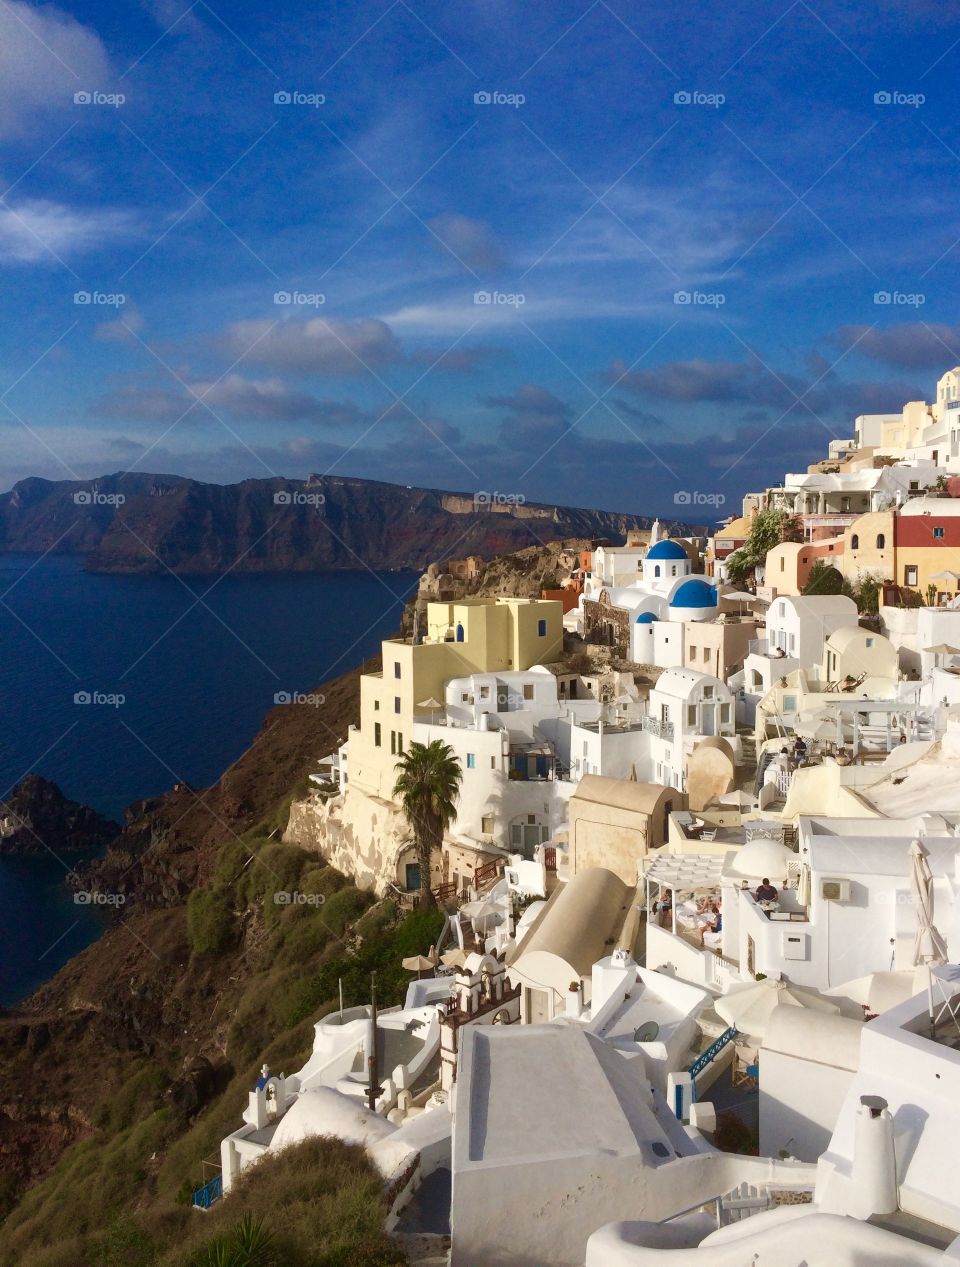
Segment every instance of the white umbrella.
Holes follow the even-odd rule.
[[[909,848],[912,862],[911,869],[911,886],[913,902],[916,910],[918,924],[914,950],[914,962],[917,966],[943,963],[947,962],[947,947],[941,935],[933,923],[934,900],[932,876],[928,862],[928,851],[919,839],[914,839]]]
[[[455,968],[462,968],[468,958],[466,951],[460,949],[457,949],[441,954],[441,960],[444,965]]]
[[[443,707],[442,702],[432,697],[418,703],[416,707],[431,711],[431,725],[434,721],[434,715],[435,710]]]
[[[840,1011],[836,1005],[810,992],[773,978],[765,978],[758,981],[748,982],[734,987],[714,1004],[716,1012],[732,1026],[741,1032],[756,1037],[762,1037],[771,1013],[779,1006],[789,1006],[807,1008],[812,1010],[836,1014]]]
[[[435,965],[433,960],[422,955],[416,955],[402,959],[402,966],[406,971],[416,972],[419,980],[422,971],[428,971],[434,968]]]

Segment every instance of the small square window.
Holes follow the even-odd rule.
[[[941,526],[935,526],[933,531],[933,535],[935,539],[944,539],[944,528]]]
[[[483,815],[481,821],[481,830],[482,834],[489,835],[493,834],[495,829],[495,820],[493,816],[489,815]]]
[[[523,699],[526,701],[532,701],[534,698],[534,686],[531,684],[523,684]]]
[[[489,686],[483,684],[480,688],[480,696],[481,700],[485,700],[489,698]]]
[[[703,689],[703,698],[709,700],[713,698],[714,694],[714,689],[712,685],[706,685]]]

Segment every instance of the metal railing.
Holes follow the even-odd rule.
[[[218,1176],[193,1193],[192,1206],[198,1209],[207,1210],[223,1196],[223,1183],[222,1174]]]
[[[695,1087],[696,1077],[706,1069],[720,1053],[736,1037],[736,1031],[734,1027],[729,1027],[687,1068],[693,1082],[695,1096]]]
[[[657,737],[670,741],[674,739],[674,728],[673,723],[662,721],[654,717],[643,717],[641,725],[643,730]]]

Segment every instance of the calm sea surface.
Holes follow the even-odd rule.
[[[0,796],[31,771],[58,782],[65,794],[118,819],[129,801],[162,792],[180,779],[198,786],[211,784],[248,745],[278,693],[307,691],[357,663],[398,627],[402,605],[417,581],[414,573],[246,576],[216,578],[121,577],[86,574],[75,558],[0,555]],[[55,858],[0,860],[0,1005],[18,1001],[98,935],[104,924],[95,912],[77,905],[62,882],[64,868]]]

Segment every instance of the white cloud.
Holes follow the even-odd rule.
[[[361,374],[401,359],[401,352],[393,333],[383,321],[372,319],[348,321],[316,317],[312,319],[277,322],[266,320],[245,320],[228,327],[222,339],[227,353],[274,369],[337,374]]]
[[[109,241],[132,237],[136,231],[134,218],[129,211],[100,208],[80,209],[49,200],[30,200],[14,205],[6,204],[0,208],[0,264],[50,262],[95,250]]]
[[[112,80],[108,55],[98,35],[58,9],[51,7],[37,8],[20,0],[5,0],[0,7],[0,137],[9,138],[31,133],[52,110],[62,112],[64,129],[75,119],[73,97],[77,91],[107,91]]]

